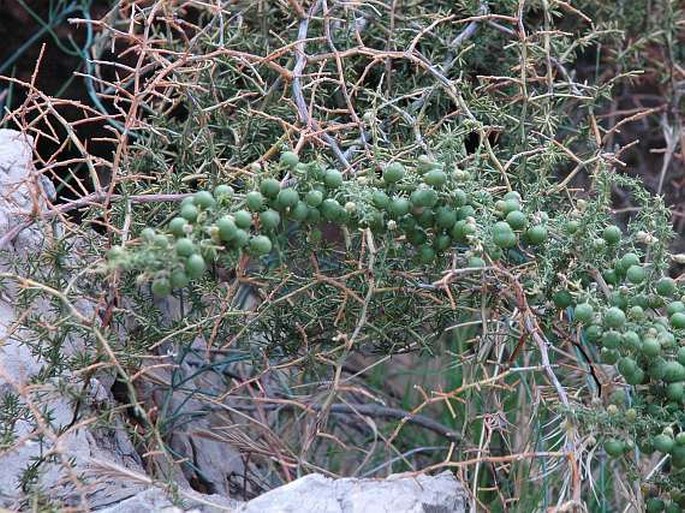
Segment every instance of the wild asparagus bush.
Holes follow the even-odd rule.
[[[249,496],[308,472],[377,477],[400,471],[453,469],[467,488],[472,511],[621,511],[625,508],[677,511],[685,508],[685,284],[676,271],[685,259],[675,248],[670,213],[682,134],[682,14],[673,0],[626,2],[541,0],[184,2],[160,1],[117,6],[102,21],[82,20],[95,34],[84,78],[93,98],[92,107],[43,97],[29,83],[26,104],[6,118],[41,139],[44,133],[30,121],[33,114],[61,127],[64,106],[84,117],[65,129],[70,144],[41,159],[65,200],[50,219],[78,212],[76,219],[26,274],[60,292],[55,325],[26,316],[37,338],[27,342],[37,354],[46,352],[40,341],[50,337],[50,364],[40,377],[81,398],[85,386],[65,379],[67,368],[79,376],[113,373],[116,407],[103,412],[81,399],[74,418],[108,423],[121,416],[153,476],[167,479],[166,465],[182,467],[190,484],[207,491],[199,463],[171,446],[174,436],[198,420],[211,419],[213,437],[241,452],[248,463],[231,490]],[[74,130],[86,123],[100,124],[113,150],[93,156]],[[72,360],[58,357],[68,330],[76,326],[97,341]],[[62,306],[91,296],[99,314],[91,326]],[[29,489],[41,467],[37,463],[25,473]],[[26,293],[26,312],[41,291]],[[166,381],[153,372],[168,369]]]

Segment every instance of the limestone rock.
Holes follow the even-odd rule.
[[[101,513],[145,513],[149,512],[162,513],[212,513],[235,512],[240,503],[218,495],[210,495],[206,496],[190,491],[183,492],[173,502],[164,491],[158,488],[150,488],[113,506],[98,510]]]
[[[368,479],[331,479],[318,474],[309,475],[267,493],[245,504],[235,513],[442,513],[461,513],[465,511],[465,498],[462,488],[451,473],[445,472],[433,477],[424,475],[416,476],[396,475],[384,480]]]
[[[11,412],[0,416],[2,431],[13,438],[11,445],[0,452],[0,507],[18,508],[27,494],[21,483],[35,470],[34,484],[49,500],[59,504],[92,507],[119,501],[140,491],[144,487],[124,479],[99,479],[89,466],[93,458],[104,459],[142,473],[142,463],[121,424],[115,420],[109,429],[95,429],[79,425],[75,421],[75,403],[65,397],[58,381],[78,383],[71,375],[64,375],[35,384],[30,381],[47,365],[25,342],[31,334],[17,322],[26,312],[16,307],[17,288],[14,280],[2,280],[0,291],[0,398],[4,401],[11,401],[27,413],[21,416]],[[0,133],[0,239],[3,252],[0,256],[0,272],[13,273],[16,267],[41,249],[46,227],[39,222],[14,233],[13,228],[24,225],[26,213],[45,211],[51,191],[32,167],[32,140],[18,132],[2,129]],[[95,403],[111,401],[110,393],[95,379],[91,379],[85,391]],[[30,313],[47,323],[52,321],[54,310],[47,301],[37,301]],[[62,347],[75,349],[82,344],[77,337],[67,337]],[[80,300],[76,306],[85,313],[92,313],[92,305]]]
[[[242,504],[217,496],[200,496],[196,494],[184,494],[173,504],[160,489],[150,489],[115,506],[102,510],[101,513],[134,513],[146,511],[156,511],[170,513],[218,513],[224,511],[234,513],[463,513],[466,509],[465,495],[461,486],[450,472],[444,472],[436,476],[420,476],[397,475],[384,479],[333,479],[317,474],[308,475],[284,486],[275,489],[257,498]]]

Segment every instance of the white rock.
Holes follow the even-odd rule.
[[[333,479],[317,474],[308,475],[284,486],[280,487],[246,503],[235,513],[443,513],[461,513],[465,511],[465,497],[461,486],[450,472],[444,472],[434,477],[423,475],[416,476],[396,475],[384,480],[370,479]]]
[[[384,479],[333,479],[317,474],[308,475],[243,504],[217,496],[201,496],[195,493],[183,493],[180,498],[184,504],[182,508],[175,504],[159,489],[152,488],[114,506],[100,511],[103,513],[136,513],[150,511],[162,511],[168,513],[218,513],[224,511],[234,513],[465,513],[465,495],[461,486],[450,472],[444,472],[436,476],[420,476],[397,475]]]
[[[183,492],[173,502],[164,491],[158,488],[150,488],[130,498],[110,507],[99,510],[99,513],[146,513],[150,512],[175,513],[210,513],[235,512],[240,503],[218,495],[205,496],[191,491]]]
[[[52,451],[58,457],[40,464],[37,484],[49,498],[65,504],[79,504],[83,497],[92,506],[119,501],[144,489],[140,484],[113,479],[100,480],[92,471],[90,464],[93,458],[105,459],[127,468],[142,472],[140,459],[122,427],[116,424],[105,431],[86,428],[69,430],[61,435],[55,434],[62,428],[70,425],[74,417],[74,404],[65,398],[55,382],[49,381],[39,386],[31,386],[30,379],[42,369],[45,363],[21,341],[30,333],[18,327],[18,319],[25,311],[15,311],[16,285],[13,280],[5,279],[0,290],[0,396],[15,395],[23,405],[31,403],[36,410],[49,409],[51,417],[47,435],[37,442],[42,429],[30,420],[20,420],[13,425],[15,444],[0,453],[0,506],[17,508],[26,495],[19,485],[24,471]],[[0,133],[0,239],[26,220],[25,214],[46,209],[44,192],[49,188],[42,184],[32,165],[32,140],[18,132],[2,129]],[[7,241],[0,256],[0,272],[12,273],[15,264],[30,258],[44,243],[43,231],[39,223],[29,227]],[[46,301],[38,301],[31,313],[48,324],[55,314]],[[90,384],[93,403],[111,400],[108,392],[95,378]],[[65,347],[77,348],[81,342],[76,339],[65,340]],[[85,301],[79,301],[77,307],[85,312],[93,307]],[[85,487],[77,483],[82,478],[86,479]],[[63,380],[71,380],[71,376],[59,376]]]

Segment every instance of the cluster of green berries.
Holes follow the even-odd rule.
[[[685,348],[677,341],[685,335],[685,303],[680,295],[684,292],[671,277],[652,277],[648,267],[642,264],[638,255],[630,252],[617,259],[614,268],[604,274],[604,280],[610,273],[612,289],[608,298],[601,301],[590,298],[574,303],[573,296],[566,290],[558,290],[552,298],[557,306],[565,309],[573,305],[573,319],[583,326],[586,339],[601,346],[601,358],[604,363],[615,364],[627,383],[632,385],[655,384],[653,392],[656,396],[680,403],[685,397]]]
[[[213,192],[200,191],[184,199],[177,214],[161,232],[147,227],[141,233],[144,246],[132,268],[142,267],[152,279],[152,293],[164,296],[200,277],[219,254],[247,253],[257,257],[269,254],[287,225],[295,223],[306,229],[312,243],[321,238],[319,227],[324,223],[332,223],[353,230],[368,228],[373,233],[409,243],[418,263],[427,265],[446,252],[462,248],[468,267],[486,266],[485,256],[495,261],[522,242],[530,247],[542,245],[549,239],[545,224],[533,222],[523,210],[521,196],[515,192],[508,193],[488,207],[495,212],[498,221],[478,226],[476,212],[486,208],[475,194],[470,194],[462,185],[468,185],[469,174],[460,170],[446,171],[442,165],[424,156],[418,159],[416,167],[410,171],[398,162],[387,164],[379,175],[345,178],[340,171],[314,163],[302,164],[293,152],[283,152],[279,167],[291,172],[297,185],[285,186],[275,177],[264,177],[250,190],[238,195],[229,185],[219,185]],[[125,260],[121,248],[112,252],[118,262]]]
[[[660,433],[652,437],[639,442],[638,446],[644,454],[650,454],[655,450],[669,456],[670,467],[677,472],[685,467],[685,432],[674,434],[673,428],[667,427]],[[647,496],[645,502],[645,511],[649,513],[679,513],[685,510],[685,493],[675,487],[666,487],[667,489],[651,485],[647,485],[642,489]],[[629,453],[635,449],[635,444],[631,441],[627,441],[614,437],[605,439],[603,446],[607,454],[613,458],[618,458]],[[637,412],[631,407],[623,413],[632,423],[637,417]]]
[[[604,293],[591,295],[585,289],[575,295],[566,289],[557,290],[552,297],[555,305],[568,313],[575,323],[582,327],[585,340],[600,349],[601,363],[614,365],[627,384],[638,388],[637,405],[625,411],[624,426],[629,433],[615,434],[605,440],[604,448],[608,456],[619,458],[636,448],[632,438],[638,440],[637,446],[644,455],[656,451],[669,456],[670,466],[661,471],[667,474],[685,469],[685,426],[673,422],[681,413],[685,404],[685,287],[672,278],[659,274],[636,253],[628,252],[615,258],[613,264],[601,273]],[[651,497],[648,502],[648,511],[680,511],[685,504],[685,495],[682,501],[667,502],[658,497]],[[622,237],[620,229],[610,225],[602,235],[608,245],[619,245]],[[640,417],[663,420],[645,422],[636,427],[635,420]],[[614,404],[607,409],[618,410]],[[662,428],[664,418],[667,426]],[[674,436],[674,427],[678,433]]]

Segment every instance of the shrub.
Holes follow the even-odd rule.
[[[644,61],[645,51],[656,48],[674,57],[678,15],[673,2],[631,6],[631,12],[603,2],[456,2],[310,2],[240,2],[226,10],[172,5],[166,14],[151,7],[118,14],[146,24],[142,34],[130,37],[105,24],[101,37],[126,46],[132,67],[103,82],[101,93],[116,100],[101,106],[117,133],[115,157],[109,161],[108,193],[92,175],[84,182],[94,203],[77,231],[81,235],[101,223],[106,234],[83,256],[128,303],[114,313],[108,330],[135,320],[136,340],[114,352],[120,379],[139,387],[145,360],[158,355],[160,343],[172,340],[175,363],[181,366],[199,334],[220,360],[207,359],[195,372],[206,376],[241,361],[246,366],[219,394],[229,407],[251,412],[239,395],[255,395],[272,407],[285,402],[313,415],[270,418],[281,465],[262,460],[272,483],[289,480],[291,469],[380,475],[390,470],[458,468],[476,500],[496,510],[530,511],[566,501],[580,501],[598,510],[628,503],[676,508],[685,498],[682,403],[685,393],[683,281],[669,278],[673,234],[663,198],[651,195],[640,180],[623,173],[620,127],[633,113],[616,122],[617,90],[628,89],[640,66],[660,75],[674,69]],[[410,366],[437,365],[436,375],[405,379],[415,389],[398,394],[389,384],[395,354],[419,353]],[[197,412],[161,410],[157,423],[145,418],[145,446],[167,439]],[[181,303],[181,316],[161,322],[169,295]],[[611,493],[616,476],[645,485]],[[615,195],[630,198],[630,215],[616,215]],[[167,398],[187,386],[185,377],[166,387]],[[194,399],[213,406],[215,396],[195,390]],[[680,117],[675,113],[664,121],[675,127]],[[362,445],[360,454],[344,449]]]

